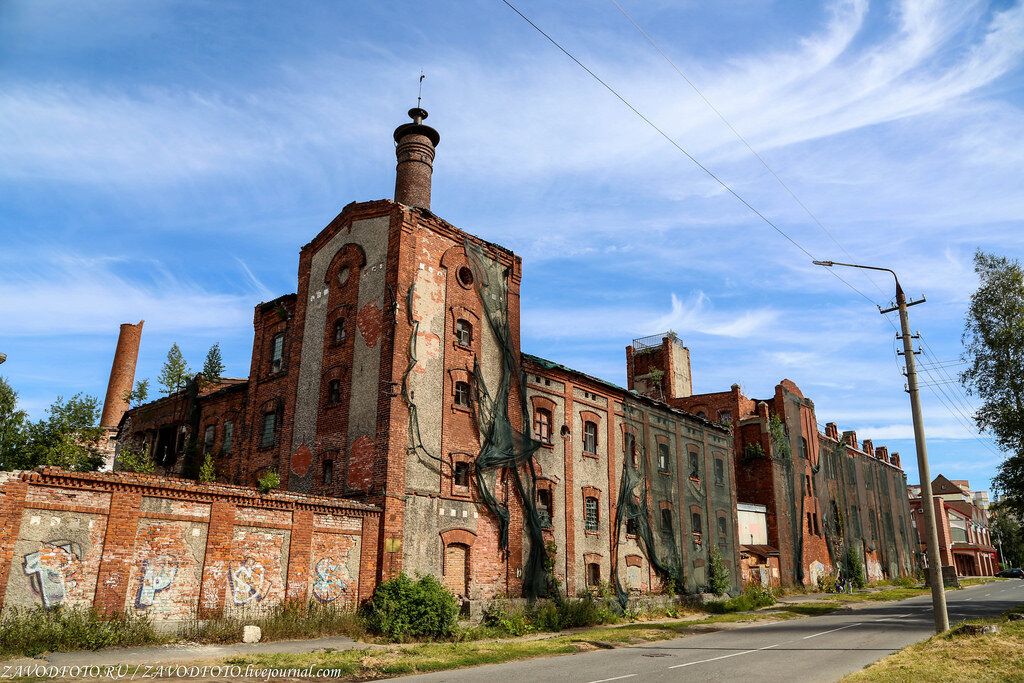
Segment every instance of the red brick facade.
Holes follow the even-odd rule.
[[[273,606],[288,597],[351,605],[371,594],[376,584],[375,572],[362,570],[376,553],[380,511],[355,502],[280,493],[260,495],[252,489],[220,485],[203,485],[179,479],[129,474],[76,474],[54,469],[6,474],[0,485],[0,604],[7,606],[95,606],[104,611],[133,611],[160,621],[178,621],[234,609]]]

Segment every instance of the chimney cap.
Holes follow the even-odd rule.
[[[438,132],[431,127],[423,124],[422,121],[428,117],[428,112],[420,107],[416,107],[408,110],[408,115],[413,121],[413,123],[402,124],[395,129],[393,137],[396,143],[400,142],[402,138],[408,135],[421,135],[429,139],[434,147],[438,146],[440,137]]]

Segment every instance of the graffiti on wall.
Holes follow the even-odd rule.
[[[178,569],[178,563],[174,558],[168,555],[161,555],[146,559],[142,564],[142,575],[136,599],[136,608],[145,609],[153,604],[157,593],[166,589],[171,585]]]
[[[330,603],[345,595],[351,595],[356,586],[350,576],[345,558],[337,559],[330,557],[325,557],[317,561],[314,567],[314,574],[313,595],[320,601],[324,603]]]
[[[251,556],[247,556],[241,561],[232,561],[230,565],[229,576],[232,598],[235,605],[240,606],[252,601],[261,602],[270,591],[272,583],[263,565]]]
[[[69,540],[55,540],[48,542],[41,542],[39,550],[25,555],[23,559],[23,571],[28,577],[33,590],[41,599],[45,609],[49,610],[61,605],[70,590],[76,586],[81,569],[82,557],[82,550],[80,545]]]

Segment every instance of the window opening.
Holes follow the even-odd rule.
[[[583,451],[596,454],[598,441],[597,430],[597,424],[591,421],[586,421],[584,424],[584,438]]]

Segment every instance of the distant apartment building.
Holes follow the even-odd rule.
[[[998,569],[997,554],[990,537],[987,492],[971,492],[968,480],[950,480],[940,474],[932,483],[932,489],[941,564],[955,567],[957,576],[992,576]],[[909,487],[910,503],[917,533],[919,551],[925,558],[925,525],[919,486]]]

